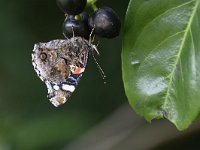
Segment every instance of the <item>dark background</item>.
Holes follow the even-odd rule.
[[[103,119],[122,104],[127,102],[124,92],[121,71],[121,36],[111,40],[96,38],[99,42],[98,49],[101,55],[98,59],[107,77],[105,86],[92,58],[90,58],[85,72],[76,90],[66,104],[56,109],[46,98],[47,92],[45,84],[40,81],[33,69],[31,62],[31,52],[35,43],[40,42],[47,42],[54,39],[63,39],[61,27],[64,19],[64,15],[57,6],[55,0],[1,0],[0,3],[0,150],[9,149],[23,150],[26,149],[59,149],[78,136],[85,132]],[[119,15],[123,23],[128,0],[119,1],[105,0],[99,0],[98,6],[111,6]]]
[[[70,150],[144,150],[185,149],[192,150],[200,148],[199,143],[200,135],[199,129],[200,121],[196,122],[188,129],[183,132],[177,131],[175,127],[166,120],[153,121],[150,125],[142,117],[138,116],[133,112],[128,104],[124,91],[122,79],[121,64],[122,36],[123,26],[120,36],[111,40],[96,38],[97,44],[99,40],[98,50],[102,54],[97,58],[107,77],[105,85],[92,58],[90,58],[85,72],[76,90],[66,104],[56,109],[46,97],[47,91],[45,84],[40,81],[33,69],[31,62],[31,54],[34,44],[38,42],[47,42],[54,39],[63,39],[61,27],[64,19],[64,16],[57,6],[55,0],[1,0],[0,3],[0,150],[59,150],[63,149]],[[128,4],[128,0],[98,0],[98,6],[111,6],[119,15],[123,24],[125,14]]]

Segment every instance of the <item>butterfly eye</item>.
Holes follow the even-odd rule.
[[[40,59],[43,61],[45,61],[47,57],[47,54],[45,53],[41,53],[40,55]]]

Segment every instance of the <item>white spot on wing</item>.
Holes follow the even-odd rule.
[[[58,107],[60,105],[59,102],[56,101],[55,98],[51,98],[50,101],[55,107]]]
[[[54,85],[53,87],[55,90],[59,90],[59,86],[58,85]]]
[[[31,63],[33,64],[35,70],[36,66],[35,62]]]
[[[49,82],[45,82],[48,90],[48,93],[53,93],[53,90],[51,84]]]
[[[40,73],[39,70],[35,69],[36,72],[39,77]]]
[[[62,89],[66,91],[73,92],[75,90],[75,86],[71,85],[63,84],[62,87]]]
[[[32,54],[32,60],[34,58],[34,54]]]
[[[80,74],[81,72],[82,74],[85,70],[85,68],[81,68]]]

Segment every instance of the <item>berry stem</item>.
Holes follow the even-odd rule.
[[[92,11],[96,11],[98,9],[95,3],[98,1],[96,0],[87,0],[87,7],[90,7],[94,10]]]

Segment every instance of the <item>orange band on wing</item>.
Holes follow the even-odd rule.
[[[85,68],[81,68],[80,67],[76,68],[77,69],[73,72],[71,73],[76,74],[82,74],[80,73],[84,72]]]

